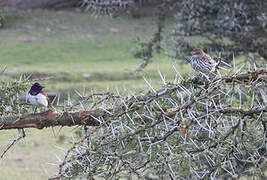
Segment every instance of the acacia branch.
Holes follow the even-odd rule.
[[[225,114],[232,114],[239,113],[245,116],[249,116],[254,117],[254,115],[257,115],[261,113],[262,112],[266,113],[267,111],[267,106],[260,108],[245,109],[239,108],[229,108],[219,109],[218,112]]]
[[[258,69],[254,71],[249,71],[246,73],[239,74],[235,75],[235,74],[224,78],[225,82],[231,82],[235,81],[240,82],[248,82],[253,81],[261,77],[262,76],[267,75],[267,69],[266,69],[260,68],[262,69]]]
[[[70,111],[60,112],[55,112],[51,110],[46,111],[41,113],[31,114],[27,114],[19,116],[5,117],[0,119],[0,130],[6,129],[29,128],[33,128],[42,129],[46,127],[63,126],[87,125],[90,126],[99,126],[103,120],[103,122],[107,122],[110,117],[115,118],[125,115],[127,113],[137,111],[141,107],[152,102],[156,99],[165,95],[170,94],[178,89],[182,86],[180,85],[185,86],[193,82],[190,80],[184,81],[180,84],[165,88],[159,90],[155,92],[149,92],[146,94],[131,98],[118,105],[111,109],[106,110],[100,109],[86,111],[68,112]],[[234,81],[239,82],[243,81],[244,82],[254,81],[263,75],[267,74],[267,69],[259,69],[252,72],[248,72],[244,74],[232,75],[228,77],[223,78],[226,83],[230,83]],[[246,115],[253,116],[254,114],[258,114],[262,112],[267,112],[266,107],[262,108],[252,109],[226,108],[218,110],[218,112],[227,114],[240,113]],[[192,99],[183,105],[175,108],[167,109],[166,114],[168,116],[172,116],[181,110],[190,107],[194,103],[196,99]],[[204,92],[201,89],[194,97],[198,97]],[[215,90],[217,88],[212,86],[209,90],[208,94]]]
[[[100,123],[92,117],[95,116],[100,116],[100,112],[96,110],[95,112],[90,111],[68,112],[58,113],[60,112],[54,112],[50,110],[41,113],[31,114],[26,114],[21,116],[9,117],[4,118],[0,120],[1,125],[0,130],[7,129],[28,128],[33,128],[42,129],[46,127],[60,126],[64,126],[85,125],[96,126]]]

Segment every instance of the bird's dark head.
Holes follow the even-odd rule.
[[[203,50],[201,48],[197,48],[195,49],[190,53],[193,55],[204,55],[205,54]]]
[[[36,95],[40,93],[44,87],[42,86],[37,82],[33,84],[29,92],[31,95]]]

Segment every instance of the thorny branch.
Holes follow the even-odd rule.
[[[45,127],[83,125],[94,126],[93,130],[82,139],[76,142],[67,152],[63,160],[58,162],[59,172],[53,179],[68,178],[73,178],[80,176],[91,178],[95,177],[114,178],[133,173],[140,177],[147,169],[157,175],[165,174],[165,177],[177,178],[181,177],[186,178],[222,177],[225,173],[232,178],[248,172],[252,168],[256,168],[251,175],[257,174],[263,176],[263,164],[266,153],[266,121],[267,107],[264,100],[264,94],[266,90],[266,83],[267,69],[256,69],[255,71],[241,72],[222,77],[216,77],[209,83],[181,78],[178,83],[172,84],[164,83],[165,87],[157,91],[150,85],[151,91],[142,95],[123,98],[120,94],[114,95],[110,93],[94,94],[82,97],[79,101],[68,107],[62,112],[47,111],[39,114],[31,114],[14,117],[8,117],[1,120],[1,129],[26,128],[36,128],[41,129]],[[77,107],[86,103],[92,104],[90,111],[74,111]],[[237,162],[254,162],[241,167]]]
[[[0,158],[3,158],[4,156],[12,146],[13,146],[23,138],[25,137],[25,134],[23,130],[22,135],[20,135],[15,139],[14,139],[10,145],[8,145],[1,155]],[[19,130],[21,130],[20,128]]]
[[[124,101],[124,103],[110,109],[104,110],[102,109],[88,110],[76,112],[67,111],[63,112],[53,112],[51,109],[45,112],[33,114],[27,114],[19,116],[11,117],[7,117],[0,119],[0,130],[6,129],[27,128],[33,128],[42,129],[45,127],[64,126],[85,125],[94,126],[98,126],[101,122],[95,119],[103,119],[112,117],[112,118],[121,116],[138,109],[144,105],[148,104],[152,102],[156,99],[169,94],[174,91],[179,90],[181,86],[187,86],[191,84],[193,80],[189,79],[189,80],[181,82],[181,83],[172,87],[167,87],[157,91],[158,92],[149,92],[142,96],[132,97],[128,100]],[[250,72],[227,76],[222,78],[227,83],[234,81],[238,83],[248,82],[252,82],[265,74],[267,75],[267,69],[258,69],[258,70]],[[266,112],[266,107],[258,109],[227,108],[219,109],[215,110],[222,113],[239,113],[247,115],[254,115],[258,114],[262,112]],[[68,108],[70,109],[81,104],[94,96],[107,96],[98,103],[100,103],[106,99],[111,98],[120,98],[120,96],[115,96],[110,93],[106,93],[102,94],[93,94],[82,98],[82,100]],[[176,113],[188,107],[194,103],[197,99],[192,99],[186,103],[181,106],[175,108],[171,108],[166,110],[166,115],[168,116],[172,116]],[[202,93],[202,98],[211,93],[217,88],[210,86],[211,87],[205,90],[209,93],[203,95],[203,89],[194,95],[194,98],[199,97]],[[129,104],[126,110],[125,104]],[[162,109],[167,109],[164,106]]]

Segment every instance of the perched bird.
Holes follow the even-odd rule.
[[[192,68],[197,71],[204,74],[205,75],[210,75],[208,74],[212,73],[216,72],[216,68],[218,64],[215,60],[214,60],[200,48],[195,48],[191,53],[192,55],[188,60],[191,65]]]
[[[36,112],[37,107],[47,107],[48,105],[48,96],[45,91],[41,90],[45,87],[42,86],[37,82],[33,84],[30,90],[26,96],[26,102],[31,104],[35,106],[34,113]],[[23,128],[18,128],[18,131],[20,135],[20,138],[24,138],[25,137],[25,133]]]
[[[45,91],[41,90],[45,87],[42,86],[37,82],[33,84],[30,90],[26,96],[26,102],[28,102],[36,107],[47,107],[48,105],[48,96]]]

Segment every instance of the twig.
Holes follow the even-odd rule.
[[[13,145],[15,145],[15,143],[16,143],[26,136],[24,130],[22,131],[22,135],[15,139],[13,141],[10,145],[8,145],[1,155],[1,160],[4,156]]]
[[[7,68],[7,66],[6,66],[1,70],[0,75],[4,73]]]

